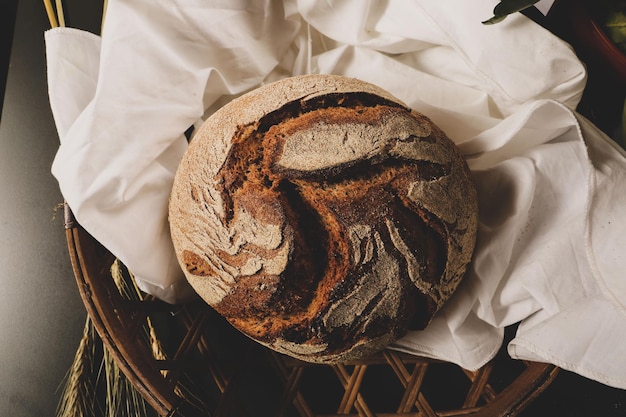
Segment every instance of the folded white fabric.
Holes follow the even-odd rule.
[[[60,184],[62,193],[81,225],[133,270],[142,289],[170,302],[187,300],[192,293],[184,280],[173,251],[166,219],[169,188],[179,160],[186,147],[185,131],[202,116],[206,108],[221,96],[239,93],[260,83],[275,66],[293,37],[294,24],[285,21],[274,2],[243,4],[232,2],[215,2],[208,6],[202,3],[158,1],[109,1],[101,42],[76,30],[60,29],[47,32],[47,54],[50,68],[49,85],[52,109],[59,126],[61,145],[52,169]],[[86,104],[78,115],[75,108]],[[65,104],[73,100],[71,108],[66,110]],[[82,77],[72,77],[82,71]],[[95,75],[97,79],[83,79]]]
[[[426,330],[409,334],[393,347],[404,351],[444,359],[473,370],[491,359],[502,343],[503,327],[522,322],[508,352],[515,357],[550,362],[610,385],[626,388],[626,346],[616,342],[626,337],[626,282],[622,277],[626,262],[620,251],[626,243],[626,163],[623,155],[605,136],[572,110],[580,99],[586,73],[569,46],[521,15],[511,16],[498,25],[484,26],[479,23],[490,15],[496,0],[405,1],[355,0],[316,2],[312,0],[264,1],[110,0],[102,38],[72,29],[56,29],[46,32],[50,101],[62,144],[52,167],[63,194],[81,224],[134,271],[143,289],[169,302],[182,302],[192,294],[176,263],[167,226],[167,204],[174,172],[186,145],[183,132],[230,99],[265,82],[302,73],[333,73],[361,78],[381,86],[431,118],[460,146],[476,178],[480,201],[479,237],[473,267],[459,290]]]

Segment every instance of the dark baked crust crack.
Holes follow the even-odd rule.
[[[239,98],[208,120],[192,143],[177,175],[170,208],[173,238],[189,281],[210,304],[240,330],[272,348],[306,360],[323,362],[345,360],[382,348],[404,334],[409,327],[423,328],[456,288],[470,260],[475,238],[477,217],[476,195],[467,166],[452,142],[428,118],[407,108],[380,89],[359,81],[332,76],[308,76],[276,83]],[[237,112],[259,114],[256,118],[237,117]],[[296,82],[309,83],[309,90]]]

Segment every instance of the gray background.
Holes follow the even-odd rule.
[[[0,51],[5,57],[10,50],[10,63],[6,77],[5,99],[0,122],[0,417],[41,417],[54,415],[64,376],[72,361],[85,322],[85,311],[79,296],[69,261],[64,235],[62,210],[55,219],[55,207],[63,201],[56,181],[49,172],[58,144],[58,139],[47,100],[46,89],[43,31],[49,27],[42,1],[19,1],[11,49],[8,28],[17,2],[2,1],[0,12],[2,24],[2,42]]]

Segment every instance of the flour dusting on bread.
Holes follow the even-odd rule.
[[[477,196],[466,164],[451,140],[425,116],[410,109],[381,88],[355,79],[329,75],[296,76],[264,86],[228,103],[208,119],[194,137],[177,171],[170,202],[170,222],[173,242],[186,277],[201,297],[241,331],[272,349],[311,362],[333,362],[351,360],[384,348],[412,328],[423,328],[456,289],[471,260],[477,229]]]

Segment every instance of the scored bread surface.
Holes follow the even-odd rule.
[[[329,75],[291,77],[262,87],[230,102],[211,116],[196,133],[177,171],[170,201],[170,224],[175,250],[187,278],[199,295],[242,332],[275,350],[312,362],[348,361],[381,349],[403,335],[409,327],[423,328],[455,290],[471,259],[477,226],[477,198],[466,163],[444,133],[426,117],[409,109],[383,89],[359,80]]]

